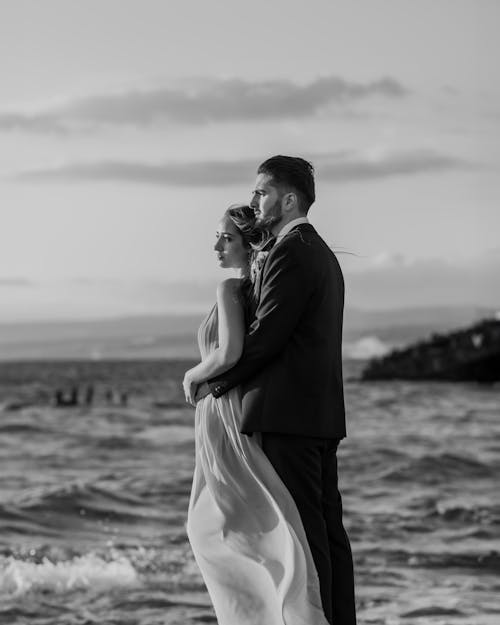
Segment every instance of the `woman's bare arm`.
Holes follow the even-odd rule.
[[[197,386],[214,376],[225,372],[235,365],[242,353],[245,331],[244,314],[242,296],[240,292],[240,279],[230,278],[220,283],[217,289],[218,333],[219,344],[217,348],[197,365],[186,372],[183,384],[186,396],[193,400]]]

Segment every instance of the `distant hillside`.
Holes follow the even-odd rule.
[[[0,324],[0,360],[67,358],[95,359],[108,358],[188,358],[197,356],[196,334],[203,314],[174,315],[166,314],[83,321],[50,321]],[[344,342],[347,356],[365,357],[367,344],[369,349],[382,349],[384,345],[390,346],[403,344],[427,336],[434,331],[444,331],[466,325],[491,314],[493,310],[465,308],[431,308],[379,311],[347,310],[345,315]],[[360,342],[365,347],[360,352],[358,348]]]

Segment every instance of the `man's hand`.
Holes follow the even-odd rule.
[[[195,396],[195,402],[199,401],[211,393],[210,389],[207,383],[205,382],[200,385],[197,388]]]
[[[196,399],[195,399],[197,392],[198,388],[198,384],[194,381],[190,374],[190,370],[188,370],[185,375],[183,381],[183,388],[185,396],[186,402],[194,406],[196,405]]]

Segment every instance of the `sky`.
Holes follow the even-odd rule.
[[[218,221],[228,204],[249,201],[259,163],[276,153],[299,155],[312,160],[316,170],[317,198],[309,218],[337,254],[345,273],[347,306],[371,309],[428,306],[500,306],[498,279],[500,268],[500,79],[498,75],[500,4],[494,0],[354,0],[265,1],[45,0],[3,0],[0,9],[0,320],[80,318],[202,309],[212,301],[216,282],[226,275],[218,266],[212,249]]]

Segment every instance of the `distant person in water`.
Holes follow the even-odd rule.
[[[87,386],[85,394],[85,404],[90,406],[93,402],[94,394],[94,386],[91,384]]]
[[[202,361],[186,373],[183,384],[187,401],[197,401],[195,423],[196,463],[188,515],[188,535],[216,611],[219,625],[248,625],[259,622],[266,625],[327,624],[352,625],[356,622],[352,557],[349,542],[342,521],[342,504],[337,485],[336,448],[345,434],[341,349],[344,290],[342,274],[335,256],[308,221],[307,213],[315,198],[313,169],[309,162],[297,157],[277,156],[265,161],[259,168],[250,206],[233,206],[224,213],[216,233],[215,251],[221,267],[238,270],[238,277],[225,279],[218,287],[216,304],[200,327],[199,340]]]

